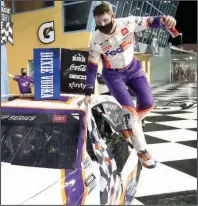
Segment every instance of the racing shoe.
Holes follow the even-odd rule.
[[[141,151],[137,153],[138,156],[143,166],[147,168],[151,169],[156,167],[156,163],[152,158],[150,154],[147,150],[143,150],[145,151]]]

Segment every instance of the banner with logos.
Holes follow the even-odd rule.
[[[61,93],[84,94],[83,93],[83,91],[85,87],[86,75],[86,69],[88,61],[88,52],[84,51],[72,50],[66,49],[62,49],[61,52],[61,76],[60,81]]]
[[[34,49],[34,80],[35,100],[55,99],[59,99],[60,97],[60,49],[54,48],[46,48],[44,49]]]

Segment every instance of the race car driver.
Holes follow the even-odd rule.
[[[125,115],[127,126],[128,127],[120,131],[126,140],[133,143],[139,158],[141,161],[143,166],[147,168],[156,168],[156,163],[147,150],[147,146],[141,124],[141,119],[151,111],[154,106],[154,100],[151,89],[141,65],[141,64],[134,56],[134,33],[143,30],[163,27],[170,28],[174,28],[176,24],[176,20],[170,16],[166,16],[142,17],[132,16],[116,19],[111,6],[107,3],[104,2],[94,8],[93,13],[97,29],[93,34],[89,44],[89,61],[87,67],[87,77],[86,82],[84,103],[87,105],[91,102],[91,94],[93,93],[98,66],[98,63],[102,60],[103,67],[102,74],[106,84],[112,94],[118,102],[122,105],[123,109],[131,114],[128,120]],[[132,89],[135,93],[139,104],[136,109],[133,103],[131,95],[128,91],[127,87]]]

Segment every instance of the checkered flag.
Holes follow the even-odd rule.
[[[14,44],[13,41],[13,23],[11,22],[3,22],[3,28],[1,30],[1,45],[3,45],[7,43],[8,42],[9,42],[13,45]]]
[[[89,137],[91,140],[94,152],[97,158],[100,168],[99,166],[101,176],[100,183],[100,203],[103,205],[108,204],[108,200],[113,200],[115,195],[115,193],[114,188],[118,178],[117,172],[117,168],[115,160],[111,154],[111,153],[107,147],[98,130],[97,126],[93,117],[91,114],[92,114],[91,110],[87,113],[91,116],[88,117],[88,123]]]

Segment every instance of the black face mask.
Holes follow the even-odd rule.
[[[113,21],[111,20],[112,21],[104,26],[100,26],[96,25],[96,28],[101,32],[105,34],[110,34],[111,31],[113,27]]]
[[[26,72],[22,72],[22,76],[26,76],[27,73]]]

